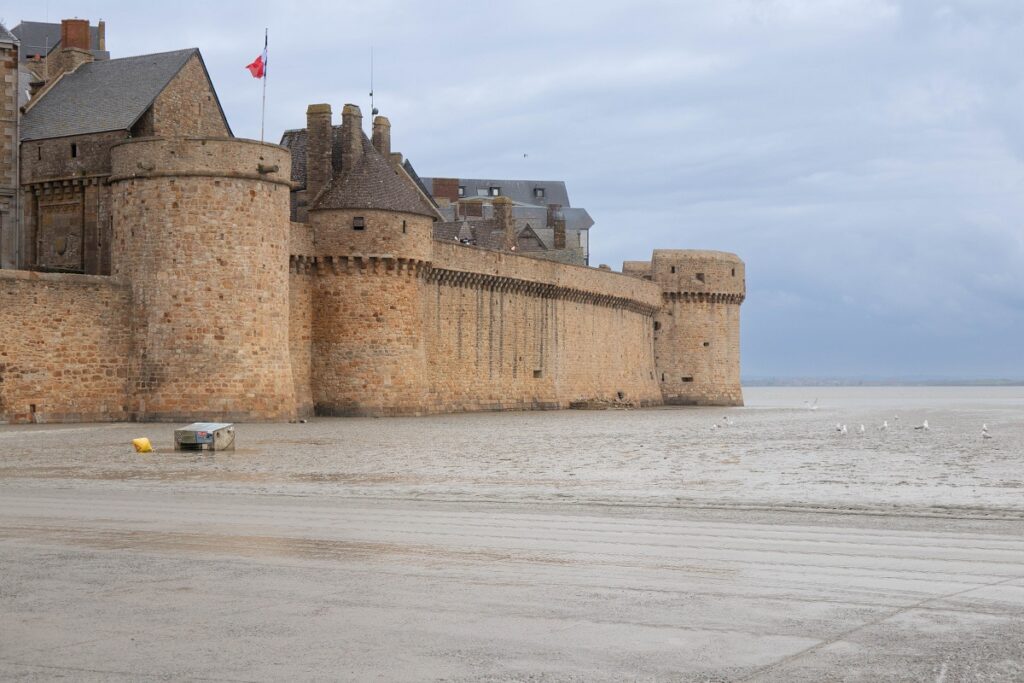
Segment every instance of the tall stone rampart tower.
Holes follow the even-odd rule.
[[[655,316],[655,363],[665,403],[679,405],[713,405],[736,406],[743,404],[740,376],[740,307],[745,297],[745,269],[743,261],[735,254],[713,251],[681,250],[654,250],[648,276],[663,288],[663,306]],[[624,264],[624,272],[644,276],[635,269],[640,264]]]
[[[112,149],[113,236],[112,272],[130,285],[133,352],[129,367],[130,412],[139,420],[186,420],[200,414],[210,419],[249,420],[282,420],[294,416],[295,402],[289,355],[288,264],[290,157],[286,149],[273,145],[226,138],[143,138],[119,144]]]
[[[423,315],[423,271],[430,265],[434,211],[390,161],[390,126],[383,116],[374,121],[374,146],[363,132],[360,109],[349,103],[343,107],[340,158],[333,155],[330,109],[325,105],[312,105],[307,112],[309,162],[308,201],[317,272],[312,285],[312,395],[318,413],[328,415],[381,414],[410,414],[422,411],[426,386],[426,357]]]

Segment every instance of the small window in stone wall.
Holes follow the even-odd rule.
[[[731,273],[732,277],[735,277],[736,275],[736,269],[734,268],[732,268]]]
[[[657,321],[655,321],[653,325],[655,331],[657,331],[661,329],[661,323]]]
[[[616,395],[617,395],[618,400],[620,400],[620,401],[625,399],[625,395],[623,391],[617,391]]]
[[[671,266],[671,273],[675,274],[676,272],[676,266]]]
[[[693,382],[693,377],[691,376],[682,376],[681,381],[685,383],[689,383]]]
[[[543,371],[540,369],[535,369],[533,372],[533,377],[536,378],[542,378],[543,376]]]
[[[700,282],[704,283],[706,281],[704,273],[698,273],[695,275],[695,279]]]
[[[71,157],[75,159],[78,155],[78,147],[76,143],[72,143],[71,146]]]
[[[706,348],[710,346],[710,342],[706,341],[704,343],[703,341],[703,346]]]
[[[41,146],[37,146],[37,160],[42,160],[42,146],[40,145]]]
[[[402,233],[405,234],[407,233],[407,221],[403,219],[402,226]]]
[[[354,217],[352,225],[353,230],[357,230],[360,231],[365,230],[365,222],[364,217]]]

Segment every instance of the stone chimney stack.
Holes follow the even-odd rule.
[[[493,200],[493,208],[494,218],[497,224],[498,228],[503,234],[503,246],[506,251],[514,251],[517,244],[515,228],[515,224],[512,213],[513,204],[511,200],[503,196],[499,196]]]
[[[387,159],[389,159],[391,154],[391,125],[389,119],[383,116],[376,116],[373,121],[372,140],[373,145],[377,151]]]
[[[88,20],[76,19],[66,19],[61,21],[61,48],[57,61],[57,68],[50,71],[49,78],[54,78],[63,73],[73,72],[83,64],[93,61],[91,50],[90,29]]]
[[[348,169],[360,159],[363,153],[362,130],[362,118],[360,108],[353,104],[345,104],[342,113],[342,124],[341,165],[343,169]]]
[[[105,21],[101,20],[98,23],[98,50],[102,51],[106,51],[105,38]]]
[[[307,201],[311,204],[319,193],[330,180],[332,176],[332,140],[333,134],[331,118],[332,114],[331,106],[327,104],[312,104],[307,107],[307,174],[306,185]]]
[[[547,227],[552,229],[554,237],[553,242],[553,248],[560,250],[566,248],[566,222],[560,204],[549,204],[547,214]]]

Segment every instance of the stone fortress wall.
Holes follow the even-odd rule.
[[[0,271],[0,319],[13,341],[0,350],[0,422],[103,420],[283,420],[306,415],[415,415],[454,411],[567,408],[575,404],[659,405],[665,403],[740,404],[738,314],[744,291],[743,263],[734,256],[713,252],[655,251],[652,262],[625,264],[623,274],[432,240],[432,219],[421,212],[313,205],[319,194],[310,191],[309,223],[289,222],[290,156],[285,148],[245,140],[208,138],[137,138],[112,147],[110,181],[113,240],[110,277]],[[361,149],[350,131],[348,150]]]

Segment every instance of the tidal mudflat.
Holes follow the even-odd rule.
[[[0,677],[7,679],[203,678],[221,680],[336,679],[361,680],[1019,680],[1024,677],[1024,388],[748,389],[746,409],[690,408],[464,415],[401,419],[315,419],[306,424],[240,425],[238,451],[189,455],[171,451],[173,425],[44,425],[0,427]],[[134,436],[149,436],[159,452],[135,455],[128,443]]]

